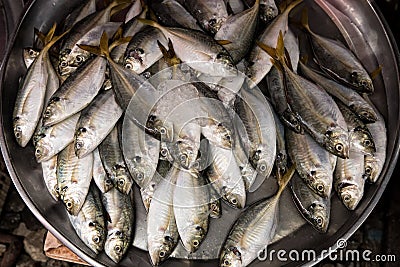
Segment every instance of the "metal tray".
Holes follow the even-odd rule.
[[[342,12],[351,16],[372,50],[373,54],[368,53],[363,47],[358,47],[360,55],[377,60],[383,67],[382,75],[374,81],[376,92],[371,98],[384,116],[388,132],[388,142],[386,163],[377,184],[367,186],[363,200],[355,211],[348,211],[335,196],[332,200],[331,220],[328,233],[320,234],[302,221],[294,207],[288,191],[284,194],[281,203],[280,224],[276,242],[269,246],[269,250],[296,250],[300,252],[307,249],[314,249],[317,256],[324,250],[338,247],[337,241],[341,239],[346,240],[364,221],[378,202],[392,174],[399,152],[399,133],[400,119],[399,106],[400,100],[399,83],[400,85],[398,52],[393,38],[373,1],[365,0],[360,1],[330,0]],[[0,106],[0,118],[2,127],[0,144],[5,161],[15,186],[28,207],[43,224],[48,229],[60,240],[85,261],[94,266],[114,266],[115,264],[103,253],[96,255],[80,241],[69,223],[65,210],[61,203],[54,201],[46,191],[41,175],[41,168],[35,161],[33,145],[23,149],[17,145],[12,132],[12,112],[18,88],[18,80],[26,71],[22,58],[22,49],[31,45],[34,27],[46,32],[54,22],[59,23],[81,1],[77,0],[36,0],[29,4],[9,46],[1,71]],[[224,207],[224,218],[212,222],[210,231],[199,252],[191,255],[176,254],[180,257],[200,260],[177,259],[170,259],[162,266],[217,266],[217,260],[201,260],[205,258],[214,258],[234,218],[238,215],[238,211]],[[332,27],[332,23],[313,1],[305,0],[309,7],[310,22],[317,31],[342,40],[340,33]],[[132,246],[119,266],[151,266],[147,252]],[[286,266],[311,265],[323,258],[317,257],[314,262],[268,261],[256,261],[250,266]],[[267,195],[272,194],[273,188],[269,182],[256,192],[249,195],[248,203]],[[140,220],[146,216],[138,203],[136,220]],[[376,66],[368,63],[366,67],[371,72]],[[141,248],[140,240],[136,239],[135,244]]]

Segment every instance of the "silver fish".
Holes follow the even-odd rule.
[[[125,16],[125,23],[127,23],[133,19],[134,18],[138,16],[142,11],[143,10],[142,1],[138,0],[134,0],[132,1],[132,5],[129,9]]]
[[[279,13],[279,10],[275,2],[275,0],[260,0],[260,7],[259,16],[260,20],[264,22],[265,23],[270,23],[273,19],[277,17]],[[253,0],[244,0],[247,6],[251,6],[253,5],[255,1]]]
[[[242,0],[224,0],[226,7],[227,5],[228,15],[229,13],[229,9],[234,13],[232,14],[237,14],[245,10],[246,7]]]
[[[74,138],[75,128],[79,119],[80,113],[74,115],[52,126],[43,128],[39,134],[36,138],[35,147],[35,156],[38,163],[48,160],[57,154],[61,151],[68,145],[73,142]]]
[[[108,176],[114,183],[114,187],[118,189],[121,193],[128,194],[131,190],[133,183],[133,181],[129,173],[128,169],[124,160],[120,146],[119,135],[118,130],[116,125],[108,135],[99,146],[98,148],[102,162]]]
[[[330,219],[330,212],[331,206],[330,197],[324,198],[313,192],[302,180],[299,176],[295,174],[291,181],[291,188],[293,196],[293,199],[299,211],[308,222],[318,231],[322,233],[326,233],[329,225]]]
[[[68,15],[64,24],[64,28],[67,29],[71,28],[72,26],[86,17],[96,12],[96,0],[85,0],[87,1],[82,1],[81,5]]]
[[[364,173],[367,178],[369,182],[375,183],[378,179],[385,163],[386,158],[387,142],[387,130],[385,125],[385,121],[382,115],[378,111],[374,106],[374,109],[378,117],[377,121],[375,123],[369,124],[367,126],[374,140],[375,144],[376,152],[372,155],[365,155],[364,160],[364,167],[365,171]],[[371,106],[373,104],[368,100]]]
[[[240,266],[246,266],[256,259],[262,251],[264,249],[269,245],[275,234],[278,222],[279,208],[279,202],[281,194],[294,172],[294,167],[292,167],[279,182],[279,190],[275,195],[269,198],[263,199],[249,206],[238,218],[232,227],[221,249],[219,257],[219,266],[223,267]]]
[[[286,131],[286,137],[288,152],[292,161],[296,163],[296,168],[300,176],[313,191],[322,197],[327,198],[330,196],[332,188],[333,174],[334,168],[333,170],[332,162],[336,157],[327,151],[318,144],[307,134],[297,134],[291,131]]]
[[[134,207],[130,195],[122,194],[115,187],[106,193],[102,194],[102,200],[105,210],[108,214],[108,219],[106,223],[107,231],[107,236],[104,247],[105,252],[114,262],[118,263],[123,257],[128,249],[131,245],[134,231]]]
[[[26,68],[28,69],[35,60],[39,55],[40,51],[31,47],[27,47],[29,48],[24,48],[23,53],[23,57]]]
[[[376,150],[374,141],[373,137],[369,131],[367,127],[349,108],[339,101],[337,101],[338,106],[343,115],[348,126],[350,142],[350,149],[356,150],[364,154],[373,154]]]
[[[314,54],[320,67],[331,77],[350,86],[359,92],[372,93],[374,90],[372,80],[360,61],[358,59],[351,51],[338,41],[327,38],[313,32],[310,28],[307,15],[303,14],[302,21],[303,26],[309,33]]]
[[[50,159],[41,163],[42,170],[43,174],[43,179],[45,183],[47,189],[53,198],[57,201],[59,198],[58,186],[57,177],[57,155]]]
[[[104,193],[108,192],[110,189],[114,187],[112,179],[108,176],[101,160],[101,158],[98,149],[93,150],[93,179],[95,183],[101,192]]]
[[[103,57],[95,57],[94,59],[86,61],[79,69],[79,70],[70,75],[53,95],[50,100],[45,110],[43,118],[43,126],[50,126],[65,119],[82,110],[93,100],[101,88],[105,79],[106,61]]]
[[[291,64],[290,64],[294,72],[297,73],[298,66],[300,61],[300,52],[299,41],[297,37],[291,29],[289,28],[284,37],[284,46],[288,53],[290,61]]]
[[[148,212],[155,190],[160,181],[165,179],[166,176],[171,167],[171,164],[167,161],[160,160],[158,164],[156,173],[153,176],[151,180],[146,187],[141,188],[140,191],[143,204],[147,212]]]
[[[171,40],[175,48],[176,56],[186,63],[192,68],[200,72],[216,76],[229,76],[236,75],[237,71],[234,65],[231,57],[227,51],[211,37],[204,33],[193,30],[180,28],[164,27],[154,21],[144,20],[139,20],[144,23],[154,27],[162,31],[162,32],[166,38]]]
[[[152,8],[163,25],[168,26],[177,27],[181,27],[195,30],[202,31],[202,30],[196,20],[178,1],[174,0],[164,0],[159,3],[156,2],[152,3]]]
[[[364,172],[364,155],[356,152],[352,152],[349,159],[344,159],[338,158],[337,164],[334,175],[334,186],[338,195],[342,202],[349,210],[353,210],[357,207],[363,196],[364,190],[365,178],[363,174]]]
[[[265,76],[270,70],[273,65],[271,61],[271,57],[266,53],[257,45],[255,44],[252,49],[249,55],[248,62],[249,65],[246,71],[246,75],[253,81],[255,85],[259,83]],[[267,45],[274,48],[276,47],[276,41],[275,36],[279,36],[278,35],[280,31],[285,35],[288,29],[288,16],[292,9],[302,2],[302,0],[296,0],[289,5],[284,12],[281,13],[263,32],[258,39],[258,41]],[[252,88],[254,85],[251,85]]]
[[[211,160],[211,164],[207,171],[208,178],[210,182],[217,192],[228,204],[234,207],[239,209],[244,207],[246,202],[246,196],[245,185],[243,180],[241,176],[241,172],[237,163],[234,155],[232,149],[225,149],[214,145],[210,142],[208,150],[210,154]]]
[[[108,90],[99,93],[91,103],[82,111],[76,126],[75,133],[74,142],[76,155],[80,158],[85,156],[96,148],[104,140],[114,127],[122,115],[123,111],[116,102],[113,90]]]
[[[223,0],[209,0],[203,1],[189,0],[185,0],[184,5],[188,10],[197,20],[203,29],[204,29],[212,34],[216,33],[224,22],[228,17],[227,9]]]
[[[245,87],[240,91],[241,101],[238,101],[238,113],[244,124],[248,135],[249,136],[250,146],[249,154],[252,165],[256,168],[257,172],[265,178],[269,177],[273,168],[276,156],[276,128],[273,114],[269,103],[257,88],[249,89]]]
[[[138,74],[142,73],[151,66],[159,60],[163,56],[157,42],[159,42],[163,44],[167,44],[167,41],[163,33],[159,30],[155,28],[151,27],[147,27],[133,36],[127,47],[125,52],[123,64],[125,68],[130,70]]]
[[[178,229],[176,222],[173,204],[175,184],[178,177],[177,173],[179,170],[173,167],[172,167],[164,179],[161,180],[156,187],[149,209],[147,220],[147,237],[149,254],[153,265],[157,266],[167,259],[173,251],[178,243],[179,236]]]
[[[154,177],[159,159],[160,147],[160,141],[146,133],[128,117],[125,117],[122,132],[122,143],[121,145],[126,165],[133,179],[139,186],[141,188],[146,188],[153,177]]]
[[[210,187],[209,188],[209,193],[210,197],[209,204],[210,213],[210,217],[216,219],[220,218],[222,215],[222,211],[221,200],[220,202],[221,197],[215,190],[212,186]]]
[[[58,186],[60,194],[60,198],[65,205],[68,212],[73,215],[77,215],[81,209],[89,190],[90,183],[92,179],[93,159],[93,154],[90,154],[81,159],[76,157],[73,144],[71,144],[59,153],[57,160],[57,174]]]
[[[361,120],[369,123],[377,121],[377,115],[373,108],[355,91],[334,81],[329,79],[308,67],[304,63],[300,62],[300,65],[302,72],[305,76],[321,86],[330,94],[338,99],[359,116]]]
[[[173,209],[179,234],[184,248],[189,252],[194,252],[199,249],[199,247],[207,234],[209,222],[209,208],[208,204],[209,198],[209,193],[208,188],[204,186],[204,179],[199,175],[198,171],[193,169],[189,170],[179,169],[173,166],[171,170],[171,175],[176,176],[176,185],[173,197]]]
[[[285,132],[287,131],[284,126],[280,121],[276,113],[274,112],[273,112],[275,120],[276,128],[276,134],[277,140],[276,142],[277,146],[277,150],[275,162],[275,165],[278,175],[282,175],[287,172],[288,158],[286,146]]]
[[[81,209],[76,216],[68,214],[69,219],[75,231],[81,240],[93,251],[97,254],[103,250],[106,237],[105,218],[104,220],[103,209],[99,194],[95,188],[91,188]]]
[[[223,45],[225,49],[229,52],[232,57],[234,63],[238,63],[247,53],[251,47],[256,28],[258,15],[260,4],[260,0],[256,0],[252,7],[240,13],[228,17],[226,21],[222,24],[220,28],[214,37],[217,40],[227,40],[231,43]]]

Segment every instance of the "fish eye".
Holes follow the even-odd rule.
[[[160,134],[164,135],[168,132],[167,131],[165,127],[161,127],[160,130]]]
[[[118,246],[115,246],[114,250],[118,253],[122,252],[121,251],[121,246],[117,245]]]
[[[343,145],[341,144],[337,144],[335,147],[336,151],[341,152],[343,151]]]
[[[118,182],[119,185],[122,186],[126,183],[125,182],[124,179],[120,179]]]
[[[88,226],[89,224],[89,227],[95,227],[96,223],[94,222],[89,222]]]
[[[317,225],[322,226],[323,222],[323,219],[322,218],[318,216],[316,219],[316,221]]]
[[[81,149],[84,145],[82,142],[78,141],[77,143],[76,141],[75,147],[77,150]]]
[[[261,164],[259,167],[259,170],[262,172],[266,171],[267,168],[265,164]]]
[[[68,201],[66,204],[66,207],[69,209],[71,209],[73,205],[72,202]]]
[[[236,199],[235,198],[231,200],[232,204],[236,205],[238,203]]]
[[[126,63],[125,66],[126,69],[133,69],[133,65],[130,63]]]
[[[166,256],[166,252],[164,251],[160,251],[159,254],[160,257],[162,258]]]
[[[351,196],[348,194],[347,194],[343,196],[343,200],[346,202],[349,202],[351,200]]]
[[[112,183],[111,179],[106,179],[105,181],[106,185],[110,185]]]
[[[364,145],[367,146],[367,147],[372,145],[372,144],[371,140],[367,139],[364,141]]]
[[[200,243],[198,240],[194,240],[192,243],[194,247],[198,247]]]
[[[316,188],[318,192],[323,192],[325,187],[324,186],[323,184],[317,184]]]
[[[143,173],[138,173],[136,176],[138,180],[142,180],[144,177]]]
[[[67,67],[68,65],[66,61],[61,61],[60,64],[61,67]]]
[[[35,151],[35,155],[38,156],[40,156],[42,154],[42,150],[39,148],[38,147]]]
[[[82,133],[88,132],[87,131],[87,129],[85,127],[81,127],[77,130]]]
[[[163,150],[162,148],[160,152],[163,157],[165,157],[169,154],[168,153],[167,149],[163,148]]]
[[[180,160],[181,161],[186,161],[187,157],[187,156],[183,154],[182,155],[181,154],[179,158]]]
[[[84,58],[82,56],[78,55],[77,57],[76,55],[76,62],[80,63],[83,62]]]
[[[365,169],[365,173],[369,175],[372,173],[372,169],[370,167],[366,167]]]
[[[101,239],[100,237],[96,236],[94,238],[93,236],[93,240],[92,238],[93,242],[95,242],[96,244],[100,243]]]
[[[136,156],[134,159],[135,162],[139,164],[141,163],[141,157],[140,156]]]
[[[226,266],[230,266],[231,265],[230,261],[226,260],[224,260],[224,265]]]
[[[170,242],[170,243],[174,241],[173,238],[167,235],[167,236],[164,237],[165,241]]]

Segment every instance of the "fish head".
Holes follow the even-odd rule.
[[[128,51],[127,52],[123,62],[124,67],[129,70],[135,73],[139,73],[142,72],[144,65],[143,66],[144,59],[146,55],[144,50],[141,48],[137,47]]]
[[[322,169],[312,169],[314,170],[310,170],[310,174],[309,172],[307,179],[307,184],[309,184],[314,191],[319,195],[326,198],[330,196],[332,188],[332,184],[327,181],[331,181],[329,177],[333,174],[329,174],[329,172]]]
[[[133,179],[140,187],[145,187],[148,185],[152,178],[155,171],[155,166],[151,163],[148,161],[151,160],[145,157],[137,155],[127,163],[132,165],[129,169]]]
[[[362,151],[367,154],[372,154],[376,151],[375,144],[373,138],[371,134],[368,130],[367,128],[358,127],[353,130],[350,135],[351,145],[354,145],[358,150],[359,148],[361,152]]]
[[[186,249],[190,252],[194,252],[197,251],[205,237],[207,233],[207,229],[202,225],[198,224],[196,225],[192,225],[186,228],[181,236],[182,243],[185,248]],[[183,238],[186,237],[188,238]]]
[[[213,72],[212,74],[215,76],[228,77],[236,76],[238,75],[238,71],[233,62],[233,60],[230,55],[226,52],[221,52],[216,55],[214,62],[216,64],[212,64]]]
[[[126,167],[121,165],[117,165],[113,167],[113,168],[116,175],[115,178],[115,187],[121,192],[125,194],[127,194],[131,190],[133,183],[131,179],[128,171]]]
[[[358,70],[353,70],[355,71],[351,72],[350,79],[350,83],[357,88],[359,88],[363,91],[367,93],[373,93],[374,91],[373,83],[371,78],[370,77],[366,72]]]
[[[70,65],[71,59],[70,55],[71,51],[71,49],[65,49],[61,51],[60,50],[60,54],[58,62],[58,71],[60,74],[60,75],[64,77],[69,75],[76,70],[77,67]]]
[[[267,146],[260,144],[254,152],[250,159],[252,164],[256,167],[257,172],[261,175],[267,177],[270,175],[272,168],[273,163],[271,164],[268,159],[270,158],[271,153]]]
[[[361,105],[353,105],[355,104],[351,105],[350,104],[349,108],[358,115],[361,119],[362,120],[369,123],[372,123],[378,120],[377,114],[370,108],[368,107],[364,107]]]
[[[221,216],[222,211],[221,207],[221,203],[218,199],[209,203],[210,213],[210,217],[213,218],[220,218]]]
[[[30,48],[24,48],[23,53],[24,62],[27,67],[28,68],[38,56],[39,55],[39,51],[33,48],[29,47]]]
[[[60,98],[56,96],[52,96],[43,114],[43,125],[46,126],[50,126],[58,122],[58,118],[60,118],[64,113],[65,108]]]
[[[75,138],[74,143],[75,154],[79,157],[77,158],[82,158],[90,152],[91,148],[91,143],[95,141],[93,133],[91,129],[84,127],[80,127],[76,130],[75,134]]]
[[[365,157],[364,166],[364,174],[365,178],[369,181],[373,183],[377,181],[379,173],[379,163],[377,158],[368,156],[369,157]]]
[[[326,206],[320,203],[319,203],[313,202],[308,209],[309,214],[309,218],[315,228],[319,231],[324,233],[327,231],[329,222],[329,211],[328,211]]]
[[[29,121],[24,118],[18,116],[13,119],[13,127],[14,135],[18,144],[22,147],[25,147],[29,141],[30,140],[30,136],[29,132],[32,131]]]
[[[158,116],[154,114],[150,114],[146,122],[146,128],[150,129],[156,133],[156,138],[161,140],[162,141],[172,141],[173,135],[173,124],[165,121],[163,120]]]
[[[157,266],[166,260],[170,256],[177,244],[177,240],[172,237],[168,235],[165,235],[163,239],[156,242],[149,242],[149,246],[148,247],[151,260],[154,266]]]
[[[113,261],[117,263],[121,260],[130,244],[129,243],[130,237],[123,232],[118,229],[112,229],[114,230],[108,232],[108,235],[104,246],[105,252]]]
[[[344,130],[338,127],[334,128],[331,128],[326,131],[325,136],[326,137],[325,144],[325,148],[330,152],[333,154],[342,158],[349,158],[350,142],[349,136],[347,132],[347,131]]]
[[[222,267],[238,267],[243,266],[242,263],[242,258],[240,250],[236,247],[232,247],[226,248],[222,251],[220,258],[220,262],[219,266]]]
[[[193,166],[195,162],[198,154],[198,148],[191,143],[193,142],[188,142],[184,140],[178,140],[172,147],[170,150],[172,156],[175,162],[179,163],[183,168],[188,169]]]
[[[342,201],[342,202],[349,210],[353,210],[356,208],[360,201],[363,195],[363,186],[358,186],[354,184],[343,183],[338,185],[338,189],[339,197]]]
[[[222,17],[220,17],[222,18],[214,17],[209,20],[204,20],[201,24],[205,26],[203,27],[213,35],[215,35],[221,27],[224,22],[227,19]]]
[[[84,233],[82,236],[85,240],[83,240],[85,244],[89,246],[95,253],[99,253],[103,248],[104,247],[105,239],[106,232],[104,226],[98,222],[94,221],[90,221],[85,223],[82,227],[81,232]]]
[[[60,195],[65,206],[68,212],[72,215],[76,216],[79,212],[83,204],[83,200],[78,196],[80,195],[71,194],[67,194],[66,192],[66,188],[64,188],[63,188],[61,193],[60,191]]]
[[[38,140],[35,147],[35,156],[38,163],[40,163],[43,161],[44,161],[49,158],[49,152],[53,150],[53,146],[52,142],[49,142],[42,138],[43,139]]]
[[[239,192],[235,192],[237,191],[234,189],[228,192],[226,192],[227,190],[225,189],[222,195],[224,200],[226,200],[229,205],[235,208],[240,209],[244,208],[246,201],[246,195]],[[242,179],[241,177],[238,178]]]
[[[260,3],[259,7],[260,11],[259,10],[260,18],[261,20],[267,23],[268,23],[274,19],[278,14],[278,9],[275,5],[275,7],[270,4],[267,3],[271,1],[266,1],[268,2]]]

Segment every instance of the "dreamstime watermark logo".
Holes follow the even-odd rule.
[[[336,243],[336,248],[331,247],[327,250],[325,250],[318,252],[312,249],[297,250],[293,249],[288,251],[283,249],[279,250],[268,250],[266,247],[258,252],[258,260],[263,261],[272,261],[277,260],[283,262],[291,261],[296,262],[318,262],[326,258],[332,261],[351,262],[396,262],[396,255],[391,254],[387,255],[379,254],[374,254],[372,250],[367,249],[363,250],[351,249],[346,249],[348,245],[346,239],[339,239]]]

